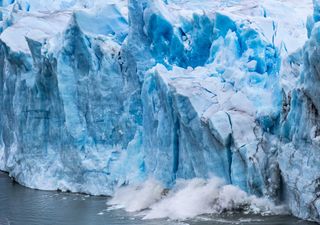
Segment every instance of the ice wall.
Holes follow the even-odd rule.
[[[248,0],[227,2],[197,1],[158,0],[152,1],[56,1],[50,6],[44,1],[21,0],[12,2],[3,2],[2,32],[0,38],[0,169],[7,171],[19,182],[32,188],[69,190],[94,194],[113,194],[115,187],[138,184],[152,177],[161,183],[162,188],[172,188],[178,179],[202,178],[201,182],[218,176],[224,184],[232,184],[250,194],[267,197],[276,203],[287,203],[294,214],[302,218],[319,221],[318,180],[319,163],[317,162],[319,145],[318,112],[320,105],[317,84],[319,80],[317,67],[319,30],[317,1],[313,15],[306,24],[296,17],[307,14],[311,1],[303,5],[297,1],[259,1]],[[310,39],[302,50],[296,45],[307,40],[307,25]],[[292,19],[284,19],[286,12]]]
[[[20,182],[28,186],[44,189],[67,189],[98,194],[102,193],[109,194],[113,182],[109,171],[114,161],[118,159],[121,149],[130,149],[134,138],[138,139],[140,134],[138,127],[141,123],[141,111],[139,81],[136,77],[135,64],[128,54],[123,53],[120,46],[126,34],[127,18],[121,14],[116,5],[106,5],[99,13],[110,16],[91,17],[84,11],[72,13],[64,11],[53,14],[28,14],[4,31],[1,37],[1,121],[2,151],[1,169],[7,170]],[[98,23],[115,24],[111,30],[104,27],[89,27],[90,21],[94,24]]]
[[[236,19],[221,13],[207,15],[201,12],[182,16],[181,12],[169,13],[161,1],[153,1],[146,8],[143,18],[146,25],[138,36],[146,36],[143,43],[149,51],[152,59],[159,64],[145,74],[142,92],[145,167],[147,171],[170,187],[177,178],[189,179],[195,177],[208,178],[213,175],[223,178],[226,183],[231,183],[239,186],[248,192],[259,196],[266,195],[278,199],[280,185],[278,177],[280,172],[277,164],[272,132],[277,129],[276,122],[280,116],[281,100],[277,97],[282,94],[278,83],[279,61],[279,55],[276,48],[270,43],[244,20]],[[210,35],[204,34],[202,30],[214,30]],[[137,3],[133,2],[132,7],[140,7]],[[130,38],[127,43],[132,43]]]
[[[319,59],[320,53],[319,48],[320,44],[319,40],[320,34],[319,13],[319,1],[314,1],[315,8],[314,15],[312,19],[313,25],[309,27],[310,38],[299,53],[301,57],[296,57],[292,62],[293,65],[300,64],[299,77],[294,88],[287,92],[284,103],[283,124],[282,122],[281,137],[282,143],[280,146],[279,157],[280,167],[286,184],[287,200],[294,214],[299,217],[307,219],[320,220],[320,206],[319,191],[320,186],[319,173],[320,165],[319,161],[320,151],[320,119],[319,115],[320,103],[320,97],[319,84],[320,86]]]

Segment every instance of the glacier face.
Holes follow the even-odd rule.
[[[236,185],[249,194],[268,197],[277,203],[287,203],[294,215],[319,222],[320,203],[319,196],[319,125],[320,94],[317,87],[319,82],[318,58],[319,34],[319,3],[315,1],[313,14],[305,25],[304,18],[312,14],[312,2],[286,1],[195,1],[176,0],[154,1],[57,1],[49,6],[46,1],[19,0],[1,2],[3,9],[1,20],[0,53],[0,169],[7,171],[19,182],[33,188],[53,190],[59,189],[90,193],[111,195],[117,186],[140,183],[153,176],[167,188],[172,187],[177,179],[183,179],[220,177],[225,183]]]
[[[311,218],[319,221],[319,212],[320,206],[319,191],[320,186],[319,173],[320,165],[318,160],[320,152],[320,118],[319,116],[320,102],[319,81],[320,83],[319,64],[319,41],[320,27],[317,21],[319,21],[319,11],[320,7],[319,2],[315,2],[314,18],[308,18],[312,21],[313,27],[309,27],[309,34],[310,38],[302,49],[297,53],[299,56],[292,59],[292,64],[296,66],[300,64],[301,70],[299,76],[296,82],[296,86],[292,89],[287,90],[284,103],[286,106],[283,115],[283,119],[281,133],[282,143],[279,153],[279,158],[280,166],[286,184],[286,188],[289,196],[289,203],[295,214],[303,218]],[[290,76],[295,76],[294,71]]]
[[[141,105],[139,101],[139,81],[136,77],[134,61],[119,48],[126,34],[127,22],[126,17],[120,13],[116,5],[111,4],[99,9],[101,15],[108,14],[109,18],[105,16],[92,16],[85,11],[72,13],[65,11],[53,15],[31,14],[23,17],[4,31],[2,38],[3,56],[1,61],[2,73],[2,130],[4,153],[5,169],[10,170],[19,181],[29,186],[50,189],[60,188],[93,193],[109,193],[110,188],[106,187],[102,190],[95,190],[100,187],[99,183],[112,184],[110,176],[110,168],[119,155],[119,149],[127,149],[134,137],[139,137],[139,124],[141,124]],[[109,30],[104,27],[89,27],[90,19],[94,25],[96,20],[105,21],[110,20],[107,24],[116,24],[114,28]],[[22,170],[14,166],[21,158],[25,162],[21,164]],[[57,179],[50,180],[53,174],[57,174]],[[31,182],[29,174],[36,174]],[[110,36],[101,34],[106,31]],[[10,60],[19,60],[17,64]],[[18,38],[12,38],[21,33]],[[49,177],[48,181],[42,178]]]

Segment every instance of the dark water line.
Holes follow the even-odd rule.
[[[101,196],[92,196],[76,193],[67,193],[51,191],[42,191],[26,188],[20,185],[13,180],[9,178],[8,173],[0,173],[0,225],[93,225],[187,225],[229,225],[233,224],[246,225],[313,225],[315,224],[298,220],[292,217],[282,216],[265,217],[249,215],[230,215],[210,216],[204,216],[191,221],[180,222],[164,220],[143,220],[135,215],[119,210],[108,211],[106,203],[109,197]]]

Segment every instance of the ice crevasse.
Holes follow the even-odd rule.
[[[318,1],[258,1],[250,0],[228,1],[187,1],[181,0],[155,1],[139,0],[121,1],[54,1],[53,5],[44,1],[22,0],[12,1],[2,0],[0,54],[0,169],[8,172],[20,183],[29,187],[50,190],[60,189],[86,193],[112,195],[118,186],[139,184],[151,177],[157,180],[166,188],[172,188],[177,180],[184,179],[219,177],[226,184],[231,184],[252,195],[260,197],[264,196],[279,204],[286,203],[295,216],[320,222],[320,186],[319,139],[320,131],[319,116],[320,104],[318,59],[320,7]]]

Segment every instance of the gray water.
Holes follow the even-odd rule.
[[[314,224],[299,220],[292,217],[282,216],[269,217],[242,215],[206,216],[201,217],[191,221],[178,222],[165,220],[143,220],[135,215],[120,210],[110,211],[107,210],[107,197],[102,197],[88,196],[80,194],[51,192],[34,190],[23,187],[13,181],[5,174],[0,172],[0,225],[187,225],[229,225],[233,224],[246,225],[314,225]]]

